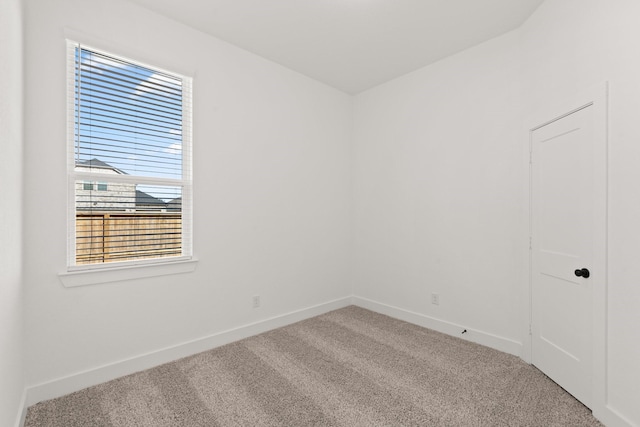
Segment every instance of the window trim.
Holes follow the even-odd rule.
[[[190,273],[196,270],[198,259],[191,257],[181,257],[177,259],[172,256],[171,261],[160,261],[160,258],[153,260],[156,262],[147,262],[143,264],[113,265],[117,263],[109,263],[108,267],[102,264],[97,264],[101,267],[88,269],[83,266],[73,267],[68,267],[68,271],[63,273],[59,273],[58,276],[64,287],[69,288],[83,286],[117,282],[176,274]],[[116,264],[125,264],[123,262]]]
[[[66,39],[67,51],[67,173],[68,177],[67,190],[67,248],[66,271],[58,275],[65,287],[70,287],[103,283],[194,271],[197,261],[193,256],[192,247],[193,238],[192,189],[192,136],[193,80],[190,76],[174,72],[133,59],[70,39]],[[75,171],[76,126],[75,107],[75,72],[76,62],[75,47],[80,47],[173,76],[182,80],[183,98],[188,100],[182,109],[182,178],[178,180],[166,180],[171,185],[180,185],[182,189],[182,255],[169,257],[143,259],[90,264],[76,265],[76,215],[75,210],[77,181],[90,182],[95,189],[96,178],[101,179],[120,181],[119,176],[106,176]],[[150,178],[137,176],[132,178],[138,183],[151,183],[160,184],[162,179]]]

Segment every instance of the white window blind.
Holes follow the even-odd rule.
[[[117,262],[135,263],[167,260],[168,257],[190,257],[191,251],[191,79],[140,64],[70,42],[68,46],[69,127],[69,261],[70,267],[87,266],[92,267]]]

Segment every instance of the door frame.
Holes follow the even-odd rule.
[[[608,202],[608,83],[604,82],[572,96],[565,96],[558,102],[549,103],[533,109],[524,123],[524,133],[526,137],[523,156],[525,176],[523,180],[525,185],[522,193],[526,195],[523,204],[523,233],[524,247],[522,287],[522,334],[523,338],[522,359],[528,363],[532,363],[532,336],[531,332],[532,312],[532,249],[531,245],[532,231],[532,135],[535,130],[589,106],[593,108],[594,156],[594,195],[596,202],[594,216],[594,246],[592,270],[602,271],[602,283],[594,283],[593,290],[592,321],[592,412],[596,418],[600,418],[607,406],[607,311],[608,262],[607,258]]]

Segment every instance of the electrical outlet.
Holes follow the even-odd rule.
[[[253,308],[259,308],[260,306],[260,296],[258,295],[254,295],[252,299],[253,303]]]
[[[432,293],[431,296],[431,303],[434,305],[439,305],[439,294],[435,293]]]

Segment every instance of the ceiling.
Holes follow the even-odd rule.
[[[417,69],[512,30],[521,25],[544,0],[129,0],[140,5],[207,33],[348,93],[355,94]]]

